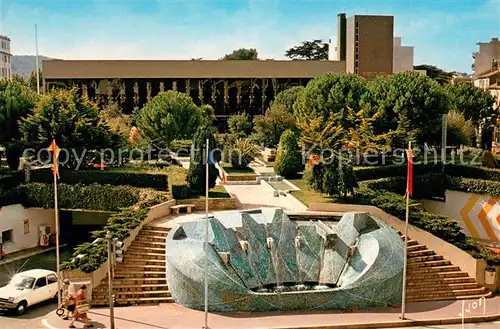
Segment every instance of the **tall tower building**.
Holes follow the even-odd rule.
[[[414,63],[414,46],[402,46],[401,37],[394,37],[393,60],[393,73],[398,73],[404,71],[412,71]]]
[[[6,79],[4,78],[10,79],[12,75],[12,57],[10,49],[10,43],[11,39],[6,36],[0,35],[0,79]]]
[[[473,63],[472,67],[475,76],[480,75],[487,72],[491,70],[496,70],[500,69],[500,42],[498,38],[492,38],[490,42],[486,43],[482,42],[476,43],[479,47],[479,51],[473,53],[474,65]]]
[[[346,72],[358,74],[364,76],[389,75],[393,73],[394,29],[394,16],[387,16],[355,15],[346,19]],[[339,26],[341,19],[339,14]]]

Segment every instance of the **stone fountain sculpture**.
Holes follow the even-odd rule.
[[[390,306],[400,303],[403,265],[403,244],[398,234],[384,223],[366,213],[346,213],[336,225],[328,225],[320,221],[305,225],[297,225],[280,209],[264,209],[259,212],[232,213],[228,218],[209,217],[208,284],[209,312],[287,311],[300,310],[354,309]],[[187,307],[200,310],[204,309],[204,221],[193,221],[179,224],[170,232],[167,243],[167,275],[169,288],[176,302]]]

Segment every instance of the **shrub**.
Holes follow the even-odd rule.
[[[200,126],[198,129],[193,139],[193,143],[194,151],[191,156],[190,165],[187,177],[188,185],[190,189],[199,193],[205,193],[206,185],[206,146],[205,146],[207,138],[209,143],[209,152],[217,148],[217,144],[214,135],[214,128],[211,126]],[[214,187],[215,185],[218,174],[218,170],[216,169],[214,164],[209,164],[209,189]],[[220,154],[215,154],[216,158],[215,161],[219,161]]]
[[[451,177],[447,176],[447,188],[451,190],[473,193],[482,194],[486,194],[492,196],[500,196],[500,182],[488,180],[475,179],[458,177]]]
[[[339,156],[334,156],[330,159],[313,165],[307,168],[304,173],[304,177],[309,186],[319,192],[327,194],[331,196],[346,196],[349,192],[352,196],[354,193],[354,189],[357,185],[356,178],[353,172],[351,161],[344,158],[339,158]]]
[[[457,111],[451,110],[447,115],[447,145],[461,146],[459,145],[471,146],[475,139],[475,131],[474,126],[470,120],[466,120],[463,114]]]
[[[259,151],[256,145],[252,143],[249,139],[238,139],[229,151],[229,161],[233,168],[243,169],[247,167],[259,153]]]
[[[58,206],[62,209],[81,209],[111,211],[116,211],[139,202],[141,189],[129,186],[117,186],[96,184],[86,185],[77,184],[71,185],[60,183],[58,186]],[[21,185],[10,190],[4,192],[0,199],[1,206],[19,203],[27,207],[54,208],[53,188],[53,184],[34,183],[30,183],[25,185]]]
[[[298,140],[296,134],[290,130],[286,130],[281,137],[276,157],[276,160],[274,165],[274,169],[277,174],[288,178],[295,177],[302,168],[302,157],[301,153],[299,149]]]
[[[407,164],[389,165],[366,167],[354,167],[354,171],[357,181],[373,180],[374,179],[388,177],[395,177],[397,176],[406,177],[407,173]],[[441,164],[434,164],[430,163],[428,164],[414,164],[414,175],[420,175],[433,172],[440,172]]]
[[[251,129],[251,123],[247,114],[245,113],[238,113],[240,114],[231,115],[227,121],[229,130],[232,134],[242,137],[247,136]]]
[[[481,167],[468,166],[464,165],[459,165],[449,164],[445,166],[445,172],[447,175],[460,177],[480,179],[485,180],[500,181],[500,169],[493,169]]]
[[[189,156],[191,151],[192,144],[192,140],[175,140],[171,142],[170,146],[170,150],[179,156]]]
[[[413,197],[418,199],[423,198],[444,197],[446,186],[446,177],[440,173],[430,173],[423,175],[414,175],[414,182],[418,182],[418,184],[414,184],[413,189]],[[374,180],[367,180],[364,185],[369,188],[376,190],[381,189],[405,195],[407,182],[406,177],[391,177],[389,178],[382,178]]]
[[[71,170],[60,170],[60,182],[68,184],[81,184],[85,185],[97,183],[100,184],[106,184],[118,186],[121,185],[128,185],[136,187],[166,189],[168,188],[168,176],[163,174],[140,173],[128,172],[113,172],[112,169],[107,170],[83,170],[79,171]],[[51,170],[46,169],[32,170],[30,176],[31,182],[52,183],[53,179]]]
[[[288,129],[296,130],[296,125],[294,116],[281,103],[273,103],[264,115],[255,116],[253,119],[254,128],[252,138],[255,142],[266,147],[270,147],[272,148],[276,147],[279,143],[281,135]]]
[[[301,92],[306,88],[302,86],[295,86],[288,89],[284,90],[277,94],[274,100],[273,99],[273,104],[278,104],[283,105],[286,110],[293,115],[294,111],[294,105]]]

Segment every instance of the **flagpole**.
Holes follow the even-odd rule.
[[[208,215],[209,181],[209,140],[207,137],[206,142],[206,172],[205,201],[205,211],[206,215],[205,226],[205,253],[204,276],[205,274],[204,281],[204,299],[205,309],[204,328],[208,329],[208,242],[209,224]]]
[[[55,211],[56,241],[56,269],[58,280],[58,308],[62,307],[61,306],[61,289],[60,264],[59,241],[59,218],[58,207],[57,184],[57,173],[55,170],[53,171],[54,183],[54,207]],[[58,160],[56,156],[56,149],[53,154],[54,168],[57,164],[56,163]],[[54,144],[55,146],[55,141]]]
[[[401,315],[401,319],[404,320],[405,318],[406,290],[406,286],[407,264],[407,260],[408,238],[409,212],[409,202],[410,196],[409,185],[409,181],[407,181],[411,178],[407,177],[406,201],[406,215],[405,219],[404,238],[405,236],[404,243],[404,254],[403,275],[402,294]],[[413,159],[410,159],[411,149],[411,141],[409,141],[409,151],[407,156],[408,166],[411,166],[410,162]]]

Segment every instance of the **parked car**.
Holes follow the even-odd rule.
[[[58,279],[56,273],[49,270],[37,269],[36,269],[18,273],[14,275],[9,283],[5,286],[0,288],[0,309],[5,309],[9,311],[13,311],[19,315],[23,314],[28,307],[47,300],[53,299],[57,299]]]

